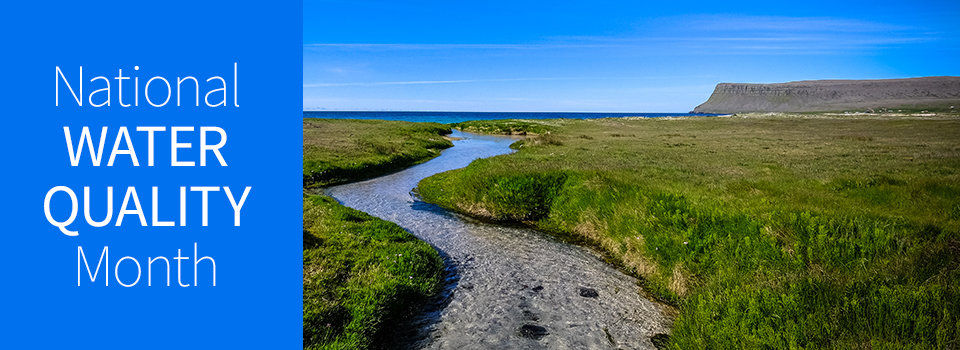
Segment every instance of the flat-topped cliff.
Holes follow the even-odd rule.
[[[944,76],[901,79],[861,80],[817,80],[767,84],[729,83],[719,83],[707,101],[695,108],[693,112],[704,113],[781,112],[806,112],[863,110],[884,108],[941,109],[960,108],[960,77],[950,77]]]

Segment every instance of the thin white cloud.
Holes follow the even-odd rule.
[[[351,86],[363,86],[367,87],[374,86],[424,85],[449,84],[480,83],[495,82],[543,81],[582,80],[643,80],[666,79],[675,79],[678,77],[657,77],[652,76],[648,77],[537,77],[515,78],[475,79],[437,80],[388,81],[364,82],[313,83],[303,84],[304,88],[342,87]]]
[[[721,15],[695,15],[693,16],[674,17],[669,20],[684,24],[685,28],[693,30],[724,31],[801,32],[844,32],[853,33],[876,32],[907,31],[916,29],[912,27],[858,19],[827,17],[805,17],[771,16]]]
[[[368,49],[391,50],[436,50],[459,49],[496,50],[525,50],[548,49],[575,48],[594,48],[624,46],[622,45],[591,43],[532,43],[526,44],[522,43],[514,44],[480,43],[313,43],[309,44],[304,44],[304,48],[313,48],[320,49],[324,48],[347,49]]]
[[[401,85],[418,85],[441,84],[447,84],[462,83],[477,82],[480,80],[424,80],[422,81],[395,81],[373,82],[357,82],[335,83],[320,83],[304,84],[303,88],[331,87],[358,86],[378,86]]]
[[[650,28],[634,34],[627,33],[610,36],[572,36],[545,38],[543,42],[523,43],[319,43],[305,44],[303,49],[392,50],[550,50],[575,49],[611,49],[634,50],[700,48],[707,50],[732,50],[742,53],[771,53],[798,52],[808,50],[817,54],[889,47],[895,45],[908,45],[938,40],[941,34],[928,31],[923,28],[846,18],[721,15],[694,15],[659,18],[643,24]],[[732,45],[737,42],[755,44],[749,45]]]

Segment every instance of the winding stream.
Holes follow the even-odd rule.
[[[434,349],[484,348],[495,349],[629,349],[654,348],[649,338],[657,333],[667,333],[669,322],[662,307],[639,296],[636,279],[624,274],[606,263],[588,249],[564,243],[544,234],[529,229],[499,226],[479,222],[418,200],[410,193],[421,179],[437,173],[464,167],[476,159],[510,153],[509,145],[516,139],[456,132],[452,136],[460,139],[436,158],[400,172],[366,181],[331,187],[326,192],[345,205],[398,224],[437,248],[447,259],[450,271],[446,290],[433,308],[414,321],[416,329],[403,347]]]

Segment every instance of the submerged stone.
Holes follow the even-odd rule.
[[[522,313],[524,318],[528,320],[534,321],[538,321],[539,320],[539,316],[537,316],[534,312],[527,310],[523,310]]]
[[[658,349],[667,349],[669,342],[670,338],[669,334],[659,333],[651,337],[650,339],[654,346]]]
[[[517,330],[518,335],[522,337],[527,338],[538,340],[549,334],[545,327],[531,324],[525,324]]]

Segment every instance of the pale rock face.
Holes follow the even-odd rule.
[[[719,83],[707,101],[695,108],[693,112],[708,113],[777,112],[808,112],[862,110],[885,108],[948,108],[952,105],[960,104],[960,77],[924,77],[922,78],[870,80],[819,80],[769,84]]]

